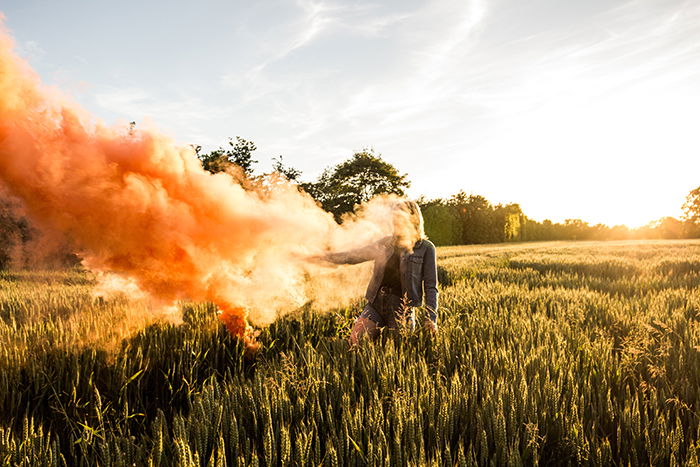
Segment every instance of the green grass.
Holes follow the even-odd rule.
[[[220,327],[210,304],[182,304],[183,324],[173,325],[152,320],[148,304],[120,296],[102,300],[94,296],[95,277],[82,271],[0,273],[0,463],[11,465],[462,465],[547,464],[697,464],[700,443],[700,241],[659,241],[645,242],[511,244],[439,248],[442,310],[439,335],[432,337],[420,332],[403,335],[388,334],[351,352],[344,339],[361,304],[316,315],[305,309],[277,321],[261,333],[262,350],[255,361],[245,361],[243,348]]]

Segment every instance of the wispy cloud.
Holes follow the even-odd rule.
[[[647,2],[635,0],[602,13],[594,19],[605,27],[599,29],[586,25],[564,31],[554,30],[523,43],[515,44],[508,54],[528,57],[528,62],[519,64],[511,60],[504,62],[500,70],[491,70],[491,77],[511,75],[518,77],[510,83],[504,79],[495,79],[490,89],[500,89],[501,99],[489,94],[493,109],[502,118],[504,111],[517,114],[564,97],[579,96],[585,99],[601,98],[619,93],[627,93],[640,88],[652,89],[668,85],[674,81],[685,80],[700,71],[700,45],[694,33],[700,21],[700,6],[689,2],[673,5],[658,4],[652,15],[645,10]]]
[[[402,132],[411,129],[406,126],[411,119],[439,107],[452,91],[451,81],[458,76],[454,73],[476,40],[475,32],[487,13],[485,4],[479,0],[466,2],[432,2],[422,7],[400,15],[398,19],[386,22],[394,27],[393,34],[400,39],[395,51],[403,56],[399,62],[402,69],[388,71],[382,75],[382,70],[370,70],[373,79],[366,81],[362,79],[356,80],[352,93],[335,102],[337,118],[350,124],[361,121],[373,121],[388,131]],[[426,128],[431,124],[425,114],[420,124]]]
[[[22,42],[17,45],[17,51],[19,55],[26,59],[31,63],[35,64],[41,60],[45,55],[45,51],[40,45],[37,41],[31,40],[26,41]]]
[[[125,122],[136,120],[138,125],[144,120],[156,124],[177,136],[178,140],[201,144],[214,144],[210,135],[203,131],[206,127],[205,122],[228,117],[230,113],[226,107],[205,104],[201,99],[177,92],[173,94],[180,95],[178,99],[171,95],[157,96],[151,91],[141,88],[121,88],[104,86],[93,95],[97,105]]]
[[[333,7],[328,3],[323,1],[303,0],[299,0],[298,4],[303,12],[301,20],[301,26],[298,31],[297,34],[286,48],[282,49],[280,53],[273,57],[270,61],[279,60],[295,50],[299,49],[312,42],[325,29],[331,26],[334,21],[334,12],[341,10],[337,7]]]
[[[267,39],[273,42],[273,50],[256,63],[245,69],[226,74],[222,77],[221,81],[224,86],[244,90],[244,100],[249,101],[258,99],[279,89],[288,89],[287,86],[275,84],[263,74],[271,64],[280,61],[292,53],[310,44],[335,22],[335,14],[342,9],[331,5],[327,2],[310,0],[298,0],[296,4],[298,15],[290,20],[292,33],[275,35]]]

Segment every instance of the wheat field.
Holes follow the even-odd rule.
[[[351,352],[345,340],[361,304],[314,314],[310,305],[278,320],[259,335],[262,347],[255,359],[245,359],[243,347],[224,331],[211,304],[181,303],[182,323],[157,321],[149,304],[125,295],[95,297],[96,277],[85,270],[0,272],[0,461],[5,465],[329,465],[661,465],[698,464],[700,445],[700,241],[647,241],[643,242],[538,243],[451,247],[438,249],[441,300],[440,331],[435,337],[422,332],[387,333]]]

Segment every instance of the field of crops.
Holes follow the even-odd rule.
[[[262,349],[254,360],[245,360],[243,348],[222,329],[210,304],[182,304],[182,324],[151,322],[149,305],[126,296],[94,297],[95,278],[84,270],[0,272],[0,461],[5,465],[367,465],[671,464],[698,463],[700,440],[700,241],[663,242],[515,244],[442,248],[438,250],[441,282],[441,329],[435,337],[419,331],[402,335],[388,334],[351,352],[345,339],[360,304],[322,314],[302,310],[279,320],[261,334]]]

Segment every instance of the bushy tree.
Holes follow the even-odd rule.
[[[380,154],[375,154],[372,149],[365,149],[356,153],[349,159],[331,168],[327,168],[314,183],[302,183],[302,188],[318,201],[324,209],[334,214],[337,219],[343,214],[352,211],[356,205],[366,201],[380,194],[394,194],[405,197],[405,191],[410,185],[406,174],[401,174],[397,168],[382,159]]]
[[[299,178],[301,177],[302,173],[301,171],[293,167],[284,164],[282,155],[278,157],[273,159],[273,172],[281,175],[290,181],[299,182]]]
[[[494,214],[496,219],[496,225],[501,242],[516,241],[522,240],[521,236],[522,224],[524,216],[519,205],[514,203],[504,205],[497,205],[494,210]]]
[[[462,226],[462,244],[493,243],[501,241],[498,234],[494,230],[495,219],[493,215],[493,207],[487,199],[479,195],[466,195],[465,192],[461,191],[449,199],[449,204],[454,207],[461,222]]]
[[[253,165],[259,161],[252,159],[252,154],[257,148],[253,142],[236,135],[236,141],[229,137],[228,147],[221,147],[209,153],[204,154],[200,154],[201,148],[200,146],[195,147],[195,151],[202,164],[203,168],[212,173],[226,172],[233,164],[240,167],[248,178],[253,174]]]
[[[689,192],[686,198],[685,202],[683,206],[684,216],[686,220],[695,224],[700,224],[700,186]]]
[[[29,267],[48,268],[56,268],[74,266],[81,261],[73,252],[68,238],[54,237],[44,237],[38,229],[30,223],[26,217],[19,213],[20,203],[15,199],[2,193],[0,197],[0,269]]]
[[[683,222],[675,218],[671,217],[664,217],[658,221],[657,228],[658,233],[660,238],[671,239],[678,239],[683,238],[684,234],[684,229]]]
[[[15,250],[21,249],[22,245],[29,237],[29,228],[26,219],[15,214],[12,201],[4,198],[0,198],[0,269],[6,269],[12,262]]]
[[[433,243],[439,246],[448,245],[456,245],[461,243],[462,235],[462,227],[454,207],[446,205],[442,200],[437,200],[437,202],[421,203],[421,208],[424,219],[426,234]]]
[[[564,223],[564,227],[565,237],[568,240],[585,240],[589,238],[588,233],[589,227],[588,223],[580,219],[566,219]]]

